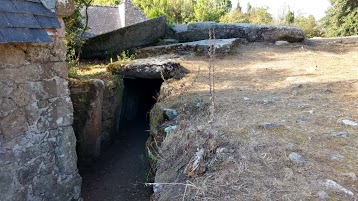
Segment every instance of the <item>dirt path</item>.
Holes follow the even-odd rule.
[[[83,179],[82,192],[82,196],[85,201],[98,201],[109,200],[111,201],[148,200],[150,195],[150,188],[144,186],[144,183],[148,174],[148,168],[145,152],[145,144],[148,134],[146,131],[148,125],[145,121],[128,122],[120,134],[120,140],[116,140],[112,146],[108,148],[95,165],[86,167],[80,167],[80,172]]]

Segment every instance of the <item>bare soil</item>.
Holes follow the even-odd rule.
[[[151,188],[144,185],[150,178],[149,171],[149,166],[145,151],[145,142],[148,136],[148,124],[145,120],[141,121],[137,120],[132,122],[126,122],[125,126],[121,131],[116,141],[102,154],[100,159],[94,163],[87,164],[81,164],[79,168],[83,180],[81,197],[86,201],[102,201],[106,200],[111,201],[148,200],[151,194]]]
[[[166,82],[167,90],[171,92],[162,103],[179,111],[184,111],[175,123],[180,125],[180,129],[166,137],[162,146],[156,179],[157,183],[170,183],[159,185],[162,189],[158,200],[319,200],[318,191],[324,191],[330,197],[326,200],[358,200],[358,159],[358,128],[340,124],[342,117],[358,123],[358,39],[344,39],[313,40],[300,44],[290,44],[281,46],[259,43],[240,45],[232,55],[222,56],[218,55],[213,63],[215,67],[215,117],[211,120],[207,106],[195,111],[192,106],[202,102],[210,104],[208,73],[208,57],[189,57],[177,59],[182,65],[190,70],[191,74],[179,81]],[[184,169],[200,147],[206,149],[205,162],[206,172],[190,178],[184,173]],[[288,155],[293,152],[299,153],[308,161],[305,165],[289,160]],[[350,195],[338,189],[323,185],[327,179],[334,181],[355,195]],[[328,134],[335,131],[344,131],[348,133],[348,137],[333,137]],[[273,123],[271,127],[264,126]]]

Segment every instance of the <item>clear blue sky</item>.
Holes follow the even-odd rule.
[[[244,11],[246,10],[246,6],[248,2],[254,7],[261,6],[268,7],[268,12],[272,14],[274,18],[280,17],[285,10],[287,13],[288,7],[292,11],[294,11],[296,16],[300,15],[307,16],[311,14],[318,20],[325,16],[325,11],[329,8],[330,4],[329,0],[239,0],[240,4]],[[231,0],[234,7],[237,5],[237,0]]]

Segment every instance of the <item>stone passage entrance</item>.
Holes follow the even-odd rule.
[[[151,192],[150,187],[145,187],[144,183],[148,181],[150,174],[149,165],[146,157],[145,142],[148,137],[149,123],[149,111],[156,101],[155,98],[160,89],[162,80],[158,79],[133,79],[125,78],[121,114],[120,130],[115,139],[109,147],[105,147],[103,153],[94,164],[79,164],[80,173],[83,179],[82,192],[82,197],[87,201],[96,201],[109,200],[113,201],[138,200],[149,200]]]
[[[121,118],[122,122],[126,121],[147,120],[149,121],[149,111],[156,101],[155,99],[159,93],[160,87],[163,81],[160,79],[153,79],[135,78],[131,79],[129,78],[125,78],[124,81],[125,88],[124,89],[122,103],[123,105],[121,113]]]

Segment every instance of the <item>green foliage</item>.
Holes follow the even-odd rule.
[[[81,12],[80,12],[83,7],[88,8],[91,4],[93,0],[76,0],[74,1],[75,5],[75,9],[74,12],[71,16],[64,18],[66,32],[65,35],[65,41],[67,50],[66,59],[70,64],[70,66],[77,64],[78,64],[79,59],[82,45],[83,45],[84,41],[83,37],[86,30],[88,30],[86,17],[82,16]],[[86,23],[84,24],[81,22],[85,19]]]
[[[327,11],[327,15],[323,19],[323,24],[325,35],[329,37],[334,36],[341,36],[358,35],[358,0],[331,0],[332,7]]]
[[[321,27],[317,22],[313,15],[309,15],[308,17],[300,16],[296,17],[294,12],[290,11],[289,7],[287,12],[287,9],[283,12],[277,24],[283,25],[296,26],[302,29],[305,34],[305,36],[309,38],[322,36],[322,32]]]
[[[235,9],[236,11],[240,11],[241,13],[242,9],[241,5],[239,1],[237,1],[237,4]]]
[[[167,15],[167,20],[169,24],[177,24],[188,23],[198,21],[218,21],[221,16],[230,11],[232,6],[230,0],[195,0],[197,1],[189,0],[132,0],[139,8],[141,8],[148,17],[153,18],[163,15]]]
[[[290,11],[286,14],[285,18],[285,22],[288,24],[291,24],[295,22],[295,17],[294,12]]]
[[[247,4],[247,8],[246,13],[251,13],[252,9],[252,5],[248,2]]]
[[[313,15],[309,15],[311,16],[305,17],[301,16],[296,18],[295,21],[294,25],[300,27],[304,32],[306,37],[310,38],[315,37],[322,36],[322,32]]]
[[[269,12],[268,14],[267,8],[262,7],[259,7],[251,9],[251,12],[249,13],[250,23],[255,24],[272,24],[273,22],[273,18],[271,14]]]
[[[254,8],[250,6],[246,13],[241,12],[241,8],[233,10],[220,18],[220,22],[229,23],[243,23],[262,24],[271,24],[273,23],[273,19],[271,14],[267,12],[267,8],[261,7]]]
[[[91,4],[96,5],[100,5],[111,6],[115,6],[121,3],[123,1],[121,0],[93,0],[93,3]]]
[[[136,59],[137,54],[136,56],[136,54],[132,54],[128,51],[122,51],[121,55],[117,55],[117,60],[120,61],[128,61]]]
[[[84,27],[82,23],[81,22],[83,18],[83,17],[80,12],[79,6],[76,2],[76,8],[74,12],[71,16],[64,18],[66,32],[65,35],[65,42],[67,50],[66,59],[69,62],[71,66],[75,64],[77,59],[76,51],[77,51],[82,42],[80,39],[80,35]]]
[[[242,12],[241,13],[241,9],[239,10],[236,9],[228,13],[220,18],[220,22],[227,23],[250,23],[250,20],[248,15]]]

